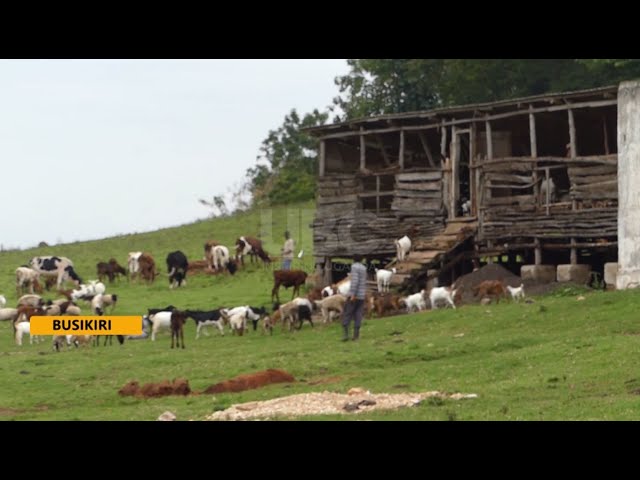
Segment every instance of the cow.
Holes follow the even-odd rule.
[[[256,256],[263,260],[266,265],[272,261],[262,246],[262,241],[253,237],[246,237],[242,236],[236,240],[236,259],[244,265],[244,255],[251,255],[252,264]]]
[[[37,257],[33,257],[29,262],[30,267],[42,276],[51,277],[57,276],[57,280],[56,284],[58,289],[60,289],[64,281],[73,281],[76,285],[80,285],[82,281],[73,268],[73,262],[69,259],[65,257],[49,256],[39,256]]]
[[[294,287],[292,296],[292,300],[297,295],[299,295],[300,286],[304,284],[307,276],[306,272],[299,270],[276,270],[274,273],[274,286],[272,290],[272,302],[276,298],[279,304],[280,303],[279,294],[279,290],[280,286],[284,286],[285,288]]]
[[[180,287],[184,283],[186,286],[186,277],[188,269],[188,260],[184,253],[180,251],[175,251],[169,253],[166,259],[168,273],[170,284],[170,288]]]

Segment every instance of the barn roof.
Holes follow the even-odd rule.
[[[512,99],[439,108],[428,110],[364,117],[353,119],[347,121],[302,129],[313,135],[320,137],[331,134],[357,130],[361,128],[377,128],[391,124],[399,126],[410,125],[418,119],[422,122],[431,120],[436,123],[445,117],[449,118],[455,114],[461,114],[467,117],[472,116],[481,116],[487,114],[518,109],[526,106],[538,104],[550,104],[579,99],[581,101],[600,100],[604,98],[615,98],[617,95],[618,85],[566,92],[543,94]]]

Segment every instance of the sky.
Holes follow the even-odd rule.
[[[0,60],[0,204],[4,213],[0,238],[2,249],[33,247],[43,240],[52,245],[152,230],[188,223],[207,217],[211,211],[197,201],[201,198],[210,199],[215,195],[227,195],[240,184],[248,167],[255,165],[260,145],[271,129],[277,129],[293,107],[302,115],[315,109],[325,110],[339,92],[332,79],[349,71],[345,60],[77,60]]]

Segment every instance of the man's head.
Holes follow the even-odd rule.
[[[353,256],[353,260],[355,264],[357,262],[361,263],[363,258],[362,255],[358,254],[354,254]]]

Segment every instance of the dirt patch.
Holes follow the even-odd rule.
[[[188,395],[192,392],[186,379],[176,379],[172,382],[166,380],[156,383],[147,383],[141,387],[137,381],[131,381],[124,385],[117,393],[121,396],[134,396],[144,398],[150,398],[161,397],[171,395]]]
[[[28,410],[22,409],[16,409],[0,407],[0,416],[11,416],[22,413],[24,413]]]
[[[276,383],[291,382],[295,382],[295,378],[290,374],[284,370],[272,369],[245,375],[241,375],[231,379],[211,386],[205,389],[203,393],[207,394],[229,392],[238,392],[246,390],[259,388],[266,385]]]
[[[376,410],[393,409],[418,405],[427,398],[434,398],[459,400],[465,398],[477,398],[476,394],[448,394],[436,391],[419,393],[381,394],[374,394],[367,392],[350,395],[324,391],[320,393],[313,393],[299,394],[265,401],[236,404],[225,410],[213,413],[204,419],[209,420],[237,420],[266,419],[279,417],[292,417],[304,415],[343,414],[356,414]]]
[[[316,380],[309,382],[308,381],[308,385],[318,385],[323,384],[336,383],[343,380],[343,378],[338,376],[335,376],[331,377],[327,377]]]

